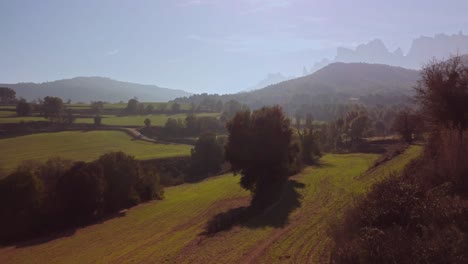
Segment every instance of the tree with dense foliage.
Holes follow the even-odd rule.
[[[29,220],[39,218],[44,198],[44,187],[41,181],[38,177],[36,167],[32,164],[24,163],[6,178],[0,181],[0,235],[1,242],[13,239],[22,238],[32,232],[36,232],[40,223],[39,221],[34,222]]]
[[[301,115],[298,113],[295,118],[296,122],[296,127],[300,142],[301,161],[305,164],[310,165],[316,163],[318,159],[322,156],[320,148],[318,142],[318,135],[314,130],[313,121],[313,117],[309,112],[306,116],[304,125],[301,124]]]
[[[433,123],[441,124],[448,128],[458,130],[461,139],[463,131],[468,127],[468,65],[464,64],[460,56],[456,56],[444,61],[435,61],[424,67],[421,73],[421,78],[416,89],[416,98],[429,120]]]
[[[215,174],[219,172],[224,161],[223,154],[223,146],[219,143],[215,134],[213,133],[205,133],[200,136],[191,152],[190,176],[190,180],[199,180]]]
[[[182,120],[173,118],[168,118],[166,122],[164,127],[165,133],[169,136],[173,137],[182,134],[184,129],[185,128],[183,123]]]
[[[25,99],[21,98],[17,103],[16,108],[16,112],[18,116],[26,116],[30,115],[32,111],[32,107]]]
[[[144,112],[147,114],[152,114],[154,110],[154,106],[152,104],[148,104],[145,108]]]
[[[167,108],[167,104],[165,103],[161,104],[160,104],[158,108],[159,111],[163,113],[166,112]]]
[[[57,186],[57,194],[61,205],[62,214],[67,217],[67,222],[71,224],[79,224],[93,219],[101,215],[104,209],[104,195],[106,187],[105,180],[102,167],[96,162],[91,163],[77,162],[72,168],[59,179]]]
[[[51,159],[44,163],[34,161],[24,162],[11,174],[0,180],[0,242],[9,242],[42,234],[52,231],[58,231],[73,226],[84,224],[133,205],[141,201],[163,198],[163,191],[156,168],[149,166],[145,168],[132,157],[120,152],[104,154],[97,160],[89,163],[68,161],[58,158]]]
[[[187,132],[188,135],[196,135],[199,131],[199,127],[197,124],[197,117],[192,113],[191,113],[187,115],[185,119],[185,125]]]
[[[393,123],[393,130],[401,136],[403,140],[410,144],[412,143],[415,135],[422,125],[421,116],[418,115],[409,110],[405,109],[398,113]]]
[[[246,107],[242,105],[242,104],[235,100],[230,100],[224,104],[223,109],[221,115],[221,119],[226,122],[230,120],[233,116],[234,117],[237,112],[244,110],[246,110]]]
[[[179,103],[173,102],[175,103],[172,103],[171,107],[171,111],[174,113],[176,113],[180,111],[181,109],[181,105]]]
[[[104,102],[100,101],[94,101],[96,102],[91,102],[91,111],[94,115],[99,116],[100,116],[104,108]]]
[[[252,113],[248,111],[238,112],[231,121],[226,125],[229,133],[227,145],[225,147],[225,159],[231,163],[233,171],[241,174],[241,186],[253,193],[252,208],[264,208],[277,200],[280,195],[283,185],[286,183],[291,163],[297,158],[298,150],[297,146],[292,144],[292,133],[289,120],[283,113],[279,106],[265,107],[255,111]]]
[[[103,154],[96,162],[102,167],[105,179],[106,179],[107,187],[105,195],[107,209],[112,212],[120,210],[136,204],[140,201],[140,199],[135,189],[136,184],[139,182],[141,174],[140,168],[138,163],[133,156],[129,156],[122,152],[112,152],[114,153]]]
[[[16,100],[16,93],[13,89],[4,87],[0,87],[0,103],[14,103]]]
[[[94,125],[96,126],[100,126],[102,121],[102,117],[100,116],[94,116]]]
[[[126,109],[125,108],[126,113],[131,114],[136,114],[138,111],[138,107],[139,103],[137,99],[138,98],[133,98],[128,101]]]
[[[148,118],[147,117],[144,121],[145,126],[146,128],[150,128],[151,126],[151,120]]]
[[[347,120],[348,128],[348,134],[351,139],[352,142],[355,142],[359,140],[363,137],[364,137],[365,133],[369,127],[369,119],[367,115],[363,113],[357,113],[357,115],[352,117],[351,118]]]
[[[64,110],[64,105],[62,99],[58,97],[46,96],[43,100],[42,106],[42,110],[44,117],[48,119],[52,122],[57,122],[61,121]]]

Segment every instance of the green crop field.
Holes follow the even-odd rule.
[[[0,111],[0,118],[7,117],[16,116],[16,111],[2,111],[4,110]]]
[[[46,121],[48,120],[43,117],[37,116],[26,116],[24,117],[16,116],[16,113],[15,115],[6,117],[4,116],[0,116],[0,124],[15,123],[25,122],[38,121]]]
[[[53,157],[59,157],[74,160],[90,161],[95,159],[102,154],[113,151],[123,151],[134,156],[138,159],[148,159],[190,155],[190,146],[177,144],[157,144],[133,139],[125,133],[120,131],[99,131],[81,132],[74,131],[70,132],[43,133],[11,138],[0,139],[0,168],[10,171],[16,167],[22,160],[38,160],[43,161]]]
[[[102,116],[102,124],[106,125],[119,126],[144,126],[144,119],[149,118],[152,122],[152,126],[164,126],[168,118],[185,119],[186,114],[156,114],[152,115],[145,115],[123,116],[118,116],[106,115]],[[16,114],[9,111],[0,111],[0,124],[9,123],[16,123],[34,121],[48,121],[44,118],[39,116],[17,117]],[[77,118],[74,123],[94,124],[94,119],[92,118]],[[199,113],[195,115],[199,117],[208,116],[217,117],[221,114],[217,113]]]
[[[15,110],[16,108],[16,106],[14,105],[0,105],[0,109],[4,109]]]
[[[239,178],[227,175],[211,179],[195,184],[188,184],[167,188],[165,192],[165,200],[147,203],[128,210],[125,216],[116,218],[71,232],[53,240],[0,248],[0,263],[196,263],[315,263],[328,262],[329,258],[330,239],[327,234],[328,223],[341,214],[344,208],[352,203],[354,196],[364,193],[374,183],[394,172],[400,171],[408,161],[418,156],[422,148],[414,146],[392,160],[367,172],[378,156],[373,154],[340,154],[326,155],[321,159],[322,165],[307,168],[301,173],[291,178],[283,193],[280,201],[269,209],[265,213],[227,231],[223,231],[211,236],[203,235],[205,223],[216,214],[247,205],[249,201],[249,193],[241,189],[238,184]]]

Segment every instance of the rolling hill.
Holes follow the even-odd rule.
[[[18,97],[22,97],[28,100],[31,100],[48,96],[58,96],[65,100],[71,99],[74,102],[87,102],[100,100],[110,102],[126,101],[131,98],[136,97],[142,100],[156,102],[165,102],[175,98],[190,95],[190,93],[180,90],[159,87],[154,85],[146,85],[120,81],[102,77],[75,77],[77,78],[59,80],[51,82],[35,83],[0,84],[0,87],[8,87],[15,90]]]
[[[270,105],[277,104],[289,109],[305,104],[317,104],[340,103],[358,102],[370,105],[391,103],[395,104],[408,102],[408,97],[412,95],[414,86],[419,78],[419,71],[386,65],[380,64],[354,63],[333,63],[309,75],[285,81],[265,87],[261,89],[252,91],[229,95],[217,96],[215,99],[226,101],[234,99],[253,108],[257,108],[266,105]],[[190,98],[186,99],[179,102],[190,102]]]

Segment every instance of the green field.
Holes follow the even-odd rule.
[[[185,119],[186,114],[175,114],[171,115],[167,114],[157,114],[155,115],[146,115],[124,116],[120,116],[104,115],[102,118],[102,124],[106,125],[119,126],[144,126],[144,119],[149,118],[152,122],[152,126],[164,126],[168,118]],[[47,119],[38,116],[28,117],[17,117],[14,113],[11,117],[11,112],[7,111],[2,116],[2,111],[0,111],[0,124],[7,123],[16,123],[34,121],[47,121]],[[74,123],[94,124],[94,119],[92,118],[77,118]],[[195,115],[199,117],[208,116],[217,117],[220,113],[199,113]]]
[[[228,175],[215,178],[199,183],[166,188],[165,193],[165,200],[147,203],[128,210],[124,217],[115,218],[102,223],[79,229],[75,232],[48,242],[18,247],[8,247],[0,248],[0,263],[195,263],[315,263],[328,262],[329,258],[330,239],[327,234],[328,223],[342,213],[344,207],[352,203],[354,196],[364,193],[373,183],[387,176],[393,171],[400,171],[408,161],[420,155],[420,147],[412,147],[403,154],[371,171],[365,172],[379,156],[371,154],[347,154],[325,155],[322,159],[322,166],[310,167],[292,178],[278,203],[263,214],[240,226],[209,236],[202,235],[206,222],[216,214],[234,208],[247,205],[249,201],[249,193],[241,189],[238,184],[239,178]]]
[[[0,111],[0,118],[7,117],[16,116],[16,111],[2,111],[4,110]]]
[[[123,126],[127,125],[134,126],[144,126],[144,119],[149,118],[153,126],[164,126],[168,118],[182,119],[184,120],[187,115],[185,114],[176,114],[172,115],[164,114],[159,114],[157,115],[149,115],[127,116],[123,116],[119,117],[115,116],[111,117],[106,117],[102,119],[102,124],[108,125]],[[219,113],[201,113],[195,115],[199,117],[208,116],[216,117],[219,116]]]
[[[16,108],[16,106],[14,105],[0,105],[0,109],[6,109],[15,110]]]
[[[3,116],[0,116],[0,124],[18,123],[22,122],[41,121],[46,121],[48,120],[43,117],[37,116],[31,116],[21,117],[15,115],[7,117]]]
[[[51,157],[59,157],[67,159],[87,161],[94,160],[102,154],[113,151],[123,151],[134,156],[138,159],[147,159],[160,158],[189,155],[191,147],[187,145],[165,144],[157,144],[138,140],[134,140],[124,132],[118,131],[101,131],[79,132],[73,131],[71,132],[43,133],[4,139],[0,139],[0,168],[10,171],[16,167],[22,160],[37,160],[44,161]]]

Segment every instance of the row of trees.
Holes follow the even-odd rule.
[[[151,104],[147,104],[146,107],[144,103],[140,103],[137,98],[133,98],[128,101],[128,102],[126,107],[123,112],[124,114],[131,115],[135,115],[139,114],[139,115],[159,113],[172,113],[172,114],[181,112],[182,108],[180,104],[178,103],[174,103],[170,104],[162,103],[157,106],[157,108]]]
[[[171,138],[172,139],[176,138],[189,137],[196,137],[201,135],[205,133],[221,133],[225,132],[224,124],[221,120],[215,117],[209,116],[197,116],[191,113],[186,115],[185,119],[168,118],[163,128],[162,129],[155,127],[151,127],[151,120],[148,118],[144,120],[145,127],[140,130],[141,133],[149,137]]]
[[[120,152],[116,152],[103,155],[93,162],[74,162],[58,159],[51,159],[45,163],[25,162],[6,178],[0,181],[0,242],[5,242],[47,232],[89,223],[103,217],[134,205],[140,202],[163,197],[162,187],[159,183],[159,176],[157,172],[143,166],[133,157]]]

